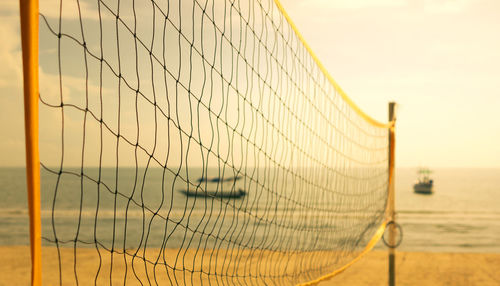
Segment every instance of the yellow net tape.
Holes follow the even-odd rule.
[[[384,123],[377,121],[360,109],[347,95],[328,72],[305,40],[284,8],[281,4],[279,0],[274,0],[275,3],[304,46],[310,54],[320,69],[344,100],[361,116],[367,121],[375,126],[385,128],[389,128],[393,133],[395,121]],[[298,285],[316,285],[322,281],[328,280],[341,273],[360,259],[368,252],[372,250],[375,245],[381,238],[385,230],[386,222],[384,222],[380,227],[361,253],[354,259],[340,268],[330,273],[315,280]]]
[[[367,114],[356,105],[352,100],[342,89],[333,78],[326,69],[313,51],[303,37],[294,23],[281,4],[279,0],[274,0],[276,5],[296,34],[313,59],[325,76],[334,87],[337,91],[342,97],[350,106],[354,110],[369,123],[375,126],[384,128],[388,128],[392,126],[394,122],[383,123],[376,120]]]
[[[297,285],[305,286],[309,286],[316,285],[321,282],[328,280],[341,273],[358,261],[366,254],[373,249],[373,248],[383,235],[385,231],[387,222],[384,222],[377,230],[377,231],[363,250],[358,256],[348,263],[334,271],[330,273],[320,277],[314,280],[304,283]]]

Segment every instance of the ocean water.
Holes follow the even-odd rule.
[[[396,173],[396,202],[397,220],[403,231],[403,240],[398,250],[407,251],[452,252],[489,252],[500,253],[500,169],[435,169],[432,176],[435,182],[435,193],[430,195],[413,194],[412,185],[416,178],[416,168],[399,168]],[[99,222],[95,232],[93,227],[96,214],[95,204],[96,196],[88,195],[83,198],[81,225],[75,226],[74,217],[79,214],[79,200],[64,198],[68,196],[74,198],[75,194],[67,190],[79,190],[82,182],[76,176],[72,179],[62,180],[57,201],[51,200],[53,193],[47,192],[42,199],[42,225],[46,226],[52,224],[51,209],[54,202],[57,207],[58,213],[54,221],[60,240],[71,239],[77,226],[80,230],[80,240],[92,240],[93,235],[103,233],[111,226],[110,221],[114,220],[114,201],[102,196],[113,196],[114,185],[107,185],[101,196],[102,202],[107,201],[109,205],[101,205],[97,215]],[[0,200],[0,245],[29,245],[25,172],[23,168],[0,168],[0,192],[2,196]],[[165,195],[166,200],[162,202],[161,197],[153,195],[145,196],[150,200],[149,205],[156,206],[167,204],[172,195],[177,202],[184,200],[184,205],[172,209],[170,216],[180,218],[188,215],[194,220],[206,214],[197,212],[196,207],[192,213],[182,211],[193,203],[177,191],[166,190]],[[142,226],[143,214],[141,208],[131,204],[128,219],[131,230],[135,223]],[[128,186],[130,192],[134,192],[133,185],[136,170],[130,169],[129,173],[122,174],[117,183],[119,188],[124,189],[119,185]],[[53,191],[56,182],[53,175],[42,171],[42,188]],[[213,205],[213,213],[226,212],[226,216],[231,217],[231,209],[225,203]],[[173,241],[182,241],[183,231],[172,231]],[[126,206],[128,201],[118,197],[116,204],[118,210]],[[43,227],[43,237],[53,239],[51,228]],[[149,229],[161,228],[162,220],[154,220]],[[95,184],[84,180],[85,188],[90,190]],[[107,181],[114,178],[112,172],[102,174],[108,176]],[[233,204],[242,204],[244,200],[228,201]],[[379,243],[375,248],[384,249],[383,243]],[[151,174],[161,179],[163,173]],[[119,213],[118,226],[123,218]],[[163,235],[151,231],[150,235]],[[139,178],[137,184],[141,185],[143,180]],[[145,182],[155,181],[153,177]],[[199,205],[204,200],[198,200]],[[118,241],[123,238],[117,237]]]
[[[435,169],[432,175],[434,182],[434,191],[432,195],[417,194],[413,192],[412,185],[417,178],[416,169],[398,169],[396,175],[396,203],[397,219],[403,230],[403,239],[400,249],[405,251],[460,252],[487,252],[500,253],[500,169],[467,169],[463,168],[443,169]]]

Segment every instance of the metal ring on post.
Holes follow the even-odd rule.
[[[387,247],[392,248],[397,248],[401,243],[403,239],[403,233],[402,229],[400,225],[394,221],[391,221],[386,224],[386,230],[388,229],[391,224],[399,230],[399,238],[395,244],[394,245],[390,245],[386,240],[385,237],[385,235],[386,231],[382,237],[382,240]]]

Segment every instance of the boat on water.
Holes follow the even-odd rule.
[[[202,177],[198,179],[197,178],[197,182],[219,183],[219,182],[224,183],[228,183],[235,182],[241,179],[241,176],[234,176],[236,177],[232,177],[222,178],[216,177],[210,178],[206,177]]]
[[[241,179],[240,175],[235,177],[220,178],[218,177],[211,178],[203,177],[198,179],[197,182],[202,183],[207,183],[201,185],[201,188],[193,188],[188,190],[184,189],[179,191],[189,197],[206,197],[227,198],[238,199],[247,195],[246,191],[241,188],[236,188],[236,181]],[[203,189],[206,187],[208,189]]]
[[[227,198],[231,198],[238,199],[244,197],[247,193],[242,189],[235,190],[231,191],[207,191],[200,189],[196,190],[196,189],[192,190],[180,190],[180,192],[184,193],[186,196],[191,197],[203,197],[207,198],[208,197]]]
[[[415,183],[413,187],[415,193],[426,194],[432,194],[433,192],[433,180],[430,178],[431,170],[430,170],[426,168],[420,168],[418,172],[418,179],[416,183]]]

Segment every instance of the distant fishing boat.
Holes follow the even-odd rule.
[[[207,190],[203,189],[206,185],[202,183],[202,188],[194,188],[187,190],[181,190],[179,191],[189,197],[204,197],[231,198],[238,199],[243,197],[247,194],[246,191],[240,188],[237,189],[233,186],[235,182],[241,179],[240,175],[235,177],[221,178],[218,177],[210,178],[203,177],[198,179],[197,182],[201,183],[206,182]],[[216,185],[219,184],[219,186]]]
[[[431,172],[432,173],[429,169],[425,168],[421,168],[418,172],[418,179],[416,183],[415,183],[413,187],[415,193],[426,194],[432,194],[433,192],[433,181],[430,177]]]

